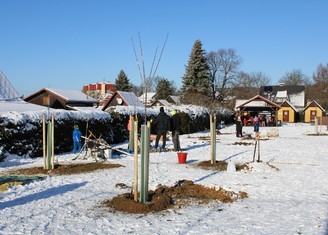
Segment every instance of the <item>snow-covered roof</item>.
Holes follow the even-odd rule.
[[[325,110],[317,101],[313,100],[314,101],[309,102],[303,110],[304,111],[310,107],[315,106],[319,108],[324,112],[325,112]]]
[[[143,108],[143,104],[142,103],[138,98],[133,92],[117,91],[126,103],[130,106],[142,106]]]
[[[276,98],[287,98],[287,90],[283,90],[285,91],[277,91]]]
[[[99,102],[97,100],[87,95],[80,91],[75,90],[71,90],[52,88],[44,88],[24,98],[25,100],[29,100],[29,98],[33,97],[40,93],[44,91],[55,94],[56,95],[67,101],[82,102],[95,103]]]
[[[284,101],[281,105],[282,108],[284,106],[284,102],[285,103],[289,106],[296,112],[298,111],[296,107],[290,102],[288,100]]]
[[[303,90],[302,92],[293,94],[289,94],[289,101],[296,107],[304,107],[305,105],[305,93]]]
[[[145,94],[144,92],[140,97],[139,95],[139,100],[144,103],[145,97],[146,95],[147,97],[146,103],[148,104],[152,102],[153,101],[156,94],[156,92],[148,92]]]
[[[178,96],[171,95],[167,97],[167,101],[168,99],[172,99],[175,104],[180,104],[180,100],[179,96]]]
[[[277,108],[281,107],[279,105],[269,100],[262,96],[258,95],[257,95],[243,103],[240,104],[235,106],[235,109],[238,109],[242,107],[267,107],[269,105],[273,107]]]
[[[154,102],[153,102],[152,106],[162,106],[160,105],[165,106],[171,106],[171,102],[170,104],[167,100],[163,99],[160,99],[158,100]]]
[[[6,101],[0,101],[0,115],[5,113],[12,112],[23,112],[38,111],[42,111],[47,110],[47,107],[29,103],[24,101],[20,99],[16,99],[18,100]]]

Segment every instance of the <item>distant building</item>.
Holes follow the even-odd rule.
[[[146,106],[148,106],[148,107],[152,105],[153,102],[156,101],[155,96],[156,96],[156,92],[148,92],[145,94],[144,92],[140,97],[139,95],[139,99],[144,105],[146,102]]]
[[[98,106],[98,100],[95,99],[87,95],[80,91],[49,88],[44,88],[24,98],[24,101],[31,103],[48,107],[57,109],[76,110],[76,107],[93,107]]]
[[[299,121],[298,113],[296,108],[288,101],[284,101],[280,106],[281,106],[279,110],[278,111],[278,120],[282,121],[283,122],[294,122]]]
[[[137,96],[132,92],[116,91],[115,92],[104,105],[102,108],[103,111],[106,111],[107,108],[113,106],[129,106],[140,107],[144,107],[144,106]]]
[[[287,101],[294,106],[297,110],[299,112],[303,110],[305,106],[305,86],[286,86],[282,84],[279,85],[271,86],[262,86],[260,89],[260,95],[280,105],[285,101]]]
[[[87,95],[97,99],[101,96],[105,94],[113,94],[115,91],[115,84],[104,82],[98,82],[100,83],[96,83],[83,86],[83,92],[87,94]]]
[[[167,107],[171,106],[171,102],[170,104],[167,100],[163,99],[158,99],[160,100],[157,100],[151,104],[151,107],[159,107],[163,106]]]
[[[321,107],[319,103],[318,104],[315,100],[313,101],[308,103],[306,107],[305,107],[303,111],[304,113],[304,122],[314,122],[315,118],[320,118],[324,116],[325,110]]]
[[[168,102],[173,105],[179,105],[181,104],[180,99],[180,97],[179,96],[175,96],[171,95],[166,98],[167,102]]]

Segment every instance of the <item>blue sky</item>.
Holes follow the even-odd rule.
[[[328,13],[328,1],[324,0],[307,1],[291,0],[277,0],[273,1],[253,0],[207,0],[203,1],[189,0],[141,0],[121,1],[99,0],[0,0],[0,69],[20,94],[29,95],[44,87],[81,90],[83,85],[104,81],[114,82],[121,69],[125,71],[131,82],[140,86],[141,80],[131,41],[132,35],[140,62],[141,58],[138,35],[140,33],[143,50],[146,75],[149,74],[157,46],[158,48],[157,58],[158,58],[167,34],[169,35],[156,75],[173,81],[179,89],[194,41],[198,39],[202,41],[204,50],[208,52],[231,48],[235,49],[243,61],[240,68],[245,72],[261,72],[268,75],[273,85],[288,72],[299,68],[306,76],[312,76],[318,65],[328,63]]]

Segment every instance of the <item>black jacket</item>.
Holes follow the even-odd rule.
[[[161,130],[168,131],[170,130],[170,117],[164,112],[160,112],[156,118],[153,123],[155,125],[157,125],[157,130]]]
[[[174,114],[171,119],[171,129],[172,133],[174,131],[180,131],[181,122],[181,118],[176,114]]]

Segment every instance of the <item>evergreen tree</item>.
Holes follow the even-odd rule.
[[[172,85],[167,79],[163,78],[158,81],[156,89],[156,99],[166,99],[169,95],[173,95],[174,93],[174,89]]]
[[[208,101],[210,88],[209,77],[210,77],[209,72],[209,68],[206,57],[206,52],[202,48],[202,44],[200,40],[196,40],[193,46],[191,54],[187,65],[185,74],[182,79],[182,86],[180,92],[181,96],[181,100],[185,103],[204,104]],[[195,97],[195,100],[190,98]]]
[[[126,91],[128,92],[132,91],[132,85],[131,85],[129,80],[127,76],[123,70],[121,70],[116,80],[115,79],[115,84],[116,90],[122,91]]]

